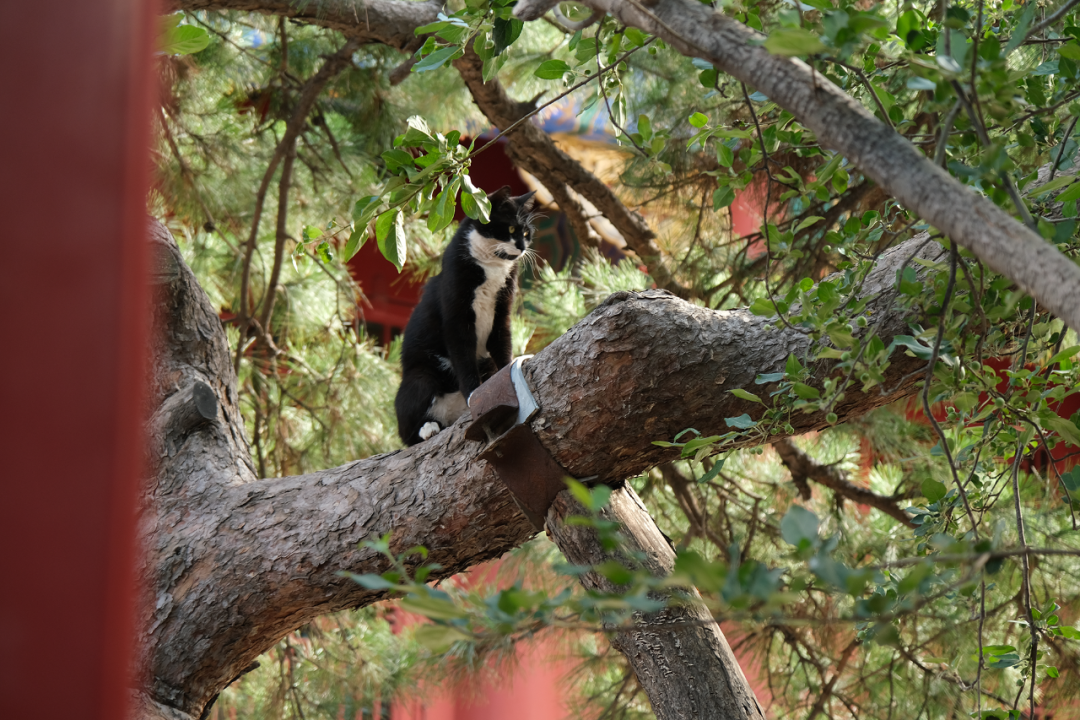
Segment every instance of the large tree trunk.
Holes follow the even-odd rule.
[[[141,699],[143,717],[197,717],[216,694],[289,631],[326,612],[369,604],[387,596],[338,577],[338,570],[379,573],[387,569],[384,557],[356,547],[361,540],[390,532],[396,550],[424,544],[444,577],[498,556],[535,533],[503,485],[478,455],[483,446],[464,439],[465,420],[413,448],[298,477],[259,480],[253,471],[237,405],[236,382],[221,324],[165,228],[152,224],[158,290],[149,446],[157,469],[145,487],[141,528],[146,560],[139,569],[146,592],[140,652],[143,685]],[[780,329],[746,311],[713,312],[659,291],[617,294],[524,366],[541,410],[531,425],[545,447],[571,475],[615,482],[672,458],[671,452],[651,444],[693,425],[704,432],[726,432],[723,419],[761,408],[729,394],[735,388],[763,389],[753,384],[757,374],[779,371],[791,352],[807,361],[817,350],[803,333]],[[615,645],[626,652],[661,717],[756,717],[761,714],[718,628],[695,621],[653,635],[662,618],[642,618],[642,631],[617,633]],[[892,304],[895,272],[922,240],[912,241],[884,254],[863,287],[883,340],[906,330],[905,319]],[[653,572],[667,573],[673,554],[642,508],[627,490],[616,494],[613,509],[637,543],[654,557]],[[887,393],[851,391],[836,411],[843,420],[912,392],[915,359],[898,355],[888,372]],[[560,524],[571,502],[561,496],[548,526],[570,557],[590,558],[588,538]],[[796,434],[825,426],[822,415],[794,416]],[[708,612],[691,604],[678,611],[703,620]],[[923,257],[938,257],[941,247],[925,242]],[[825,377],[832,367],[825,361],[814,366],[817,378]],[[701,678],[693,683],[669,682],[670,678]]]

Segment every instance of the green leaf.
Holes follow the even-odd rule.
[[[984,655],[1000,655],[1016,651],[1015,647],[1011,645],[986,645],[982,647]]]
[[[174,19],[177,23],[182,16],[180,12],[166,19],[164,31],[160,39],[161,51],[167,55],[180,54],[195,54],[208,47],[210,40],[209,34],[205,29],[189,25],[173,25]]]
[[[645,44],[648,38],[647,34],[636,28],[632,27],[627,27],[624,32],[625,39],[634,47],[639,47]]]
[[[461,207],[468,216],[475,220],[479,220],[486,223],[491,220],[491,201],[487,199],[487,193],[473,185],[472,178],[467,175],[461,175]],[[465,198],[469,198],[474,205],[476,214],[472,215],[469,211],[470,207],[465,202]]]
[[[689,119],[689,123],[694,127],[699,129],[705,126],[708,122],[708,117],[700,112],[694,112]]]
[[[352,214],[354,223],[357,227],[366,226],[377,213],[380,205],[380,196],[373,195],[361,198],[355,203]]]
[[[712,481],[720,472],[725,464],[726,458],[719,458],[714,461],[713,467],[703,476],[696,481],[700,484],[704,484]]]
[[[401,608],[407,611],[422,615],[435,620],[452,620],[467,617],[467,613],[454,605],[451,601],[440,598],[429,596],[410,595],[399,600]]]
[[[921,491],[930,503],[934,503],[944,498],[947,493],[947,489],[944,484],[932,478],[926,478],[921,485]]]
[[[480,209],[472,195],[464,191],[461,195],[461,205],[464,213],[471,219],[480,219]]]
[[[851,348],[854,343],[854,338],[849,327],[842,325],[837,326],[832,326],[827,329],[827,334],[832,341],[838,348],[843,349]]]
[[[736,388],[729,391],[732,395],[741,399],[753,402],[760,403],[762,402],[758,396],[745,390]]]
[[[1007,56],[1023,42],[1029,28],[1038,3],[1028,3],[1025,9],[1016,25],[1013,29],[1008,43],[1002,52],[1002,57]]]
[[[1032,195],[1038,197],[1046,194],[1052,191],[1075,182],[1077,178],[1073,176],[1060,176],[1033,190]]]
[[[839,167],[843,159],[842,155],[838,153],[831,157],[827,163],[816,173],[816,181],[823,184],[828,181]]]
[[[441,230],[453,222],[456,206],[456,197],[460,182],[460,178],[454,178],[438,195],[433,206],[430,210],[427,221],[427,228],[433,233]]]
[[[311,226],[305,225],[302,230],[302,237],[308,241],[316,239],[323,235],[323,231],[316,226]]]
[[[1001,669],[1013,667],[1020,664],[1021,660],[1018,654],[1014,653],[1010,653],[1000,656],[994,656],[992,661],[987,663],[987,667],[993,669]]]
[[[799,398],[807,400],[814,400],[820,398],[820,391],[810,386],[800,382],[793,383],[793,389],[795,393]]]
[[[929,360],[933,352],[932,348],[923,344],[913,337],[904,335],[899,335],[894,337],[893,344],[900,346],[906,347],[918,358],[924,360]]]
[[[644,114],[639,114],[637,127],[639,133],[645,142],[647,142],[653,137],[653,132],[650,118]]]
[[[1059,55],[1074,61],[1080,61],[1080,44],[1079,46],[1075,40],[1067,44],[1060,46],[1058,50]]]
[[[735,197],[735,192],[730,186],[724,186],[716,189],[713,194],[713,204],[714,212],[729,206],[733,203]]]
[[[913,10],[907,10],[898,17],[896,25],[896,34],[907,46],[909,37],[913,32],[918,33],[920,26],[920,22],[918,14]]]
[[[755,315],[765,317],[769,317],[777,314],[775,304],[773,301],[763,298],[758,298],[749,306],[749,310]]]
[[[368,589],[375,590],[397,589],[399,586],[395,583],[388,580],[379,575],[371,574],[364,574],[344,573],[350,579]]]
[[[792,56],[808,55],[827,51],[828,49],[817,36],[806,30],[799,28],[780,28],[770,33],[763,46],[771,53],[775,55]]]
[[[418,73],[430,71],[437,69],[441,67],[456,56],[461,50],[460,46],[454,45],[449,46],[435,51],[423,58],[412,67],[412,72]]]
[[[1060,473],[1061,481],[1065,488],[1070,494],[1080,490],[1080,465],[1067,472]]]
[[[716,146],[716,155],[718,163],[723,167],[731,167],[734,160],[734,153],[732,149],[725,144],[719,142]]]
[[[1057,679],[1059,676],[1059,672],[1057,668],[1053,666],[1046,666],[1045,670],[1048,677]]]
[[[1080,640],[1080,629],[1068,626],[1062,626],[1060,629],[1062,636],[1068,639],[1075,640]]]
[[[1070,420],[1054,415],[1052,415],[1041,422],[1056,432],[1064,439],[1071,444],[1076,446],[1080,446],[1080,429]]]
[[[414,630],[413,638],[435,656],[445,654],[455,642],[472,640],[472,636],[453,626],[438,624],[421,624]]]
[[[794,354],[789,354],[785,366],[785,373],[790,379],[796,376],[803,370],[803,366]]]
[[[1071,202],[1080,199],[1080,182],[1073,184],[1067,189],[1055,197],[1055,202]]]
[[[914,297],[919,295],[922,290],[922,284],[918,279],[918,275],[913,268],[907,267],[897,274],[897,286],[899,291],[903,294]]]
[[[496,17],[493,22],[492,37],[494,44],[494,53],[496,56],[502,53],[517,40],[521,33],[524,25],[523,21],[514,18],[506,19]]]
[[[548,60],[541,64],[534,72],[534,76],[544,79],[561,79],[571,68],[567,63],[561,60]]]
[[[347,262],[352,259],[368,238],[369,234],[367,224],[355,225],[353,230],[350,235],[343,250],[342,258],[343,262]]]
[[[599,564],[594,567],[594,570],[616,585],[626,585],[632,581],[634,576],[628,569],[615,559],[611,559]]]
[[[384,161],[389,171],[396,174],[402,169],[415,167],[414,159],[410,153],[404,150],[398,149],[394,149],[383,152],[381,156]]]
[[[400,272],[406,259],[406,244],[404,235],[403,218],[399,209],[395,208],[380,214],[376,222],[376,237],[380,251],[389,261],[395,265]]]
[[[318,245],[316,249],[318,256],[322,262],[328,264],[333,261],[333,252],[328,242],[324,241]]]
[[[397,138],[397,144],[403,147],[420,147],[425,143],[435,143],[435,139],[432,135],[427,123],[420,116],[412,116],[407,120],[409,128],[405,134]]]
[[[730,418],[725,418],[725,422],[728,427],[734,427],[738,429],[749,429],[755,426],[757,422],[752,420],[749,415],[745,413],[739,416]]]
[[[908,78],[906,85],[907,88],[913,90],[927,90],[932,91],[936,90],[936,83],[929,79],[916,76]]]
[[[792,505],[781,521],[780,526],[782,538],[791,545],[798,547],[803,540],[808,540],[811,544],[818,538],[819,520],[814,513],[798,505]]]

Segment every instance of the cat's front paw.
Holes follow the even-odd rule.
[[[419,435],[422,440],[426,440],[438,433],[441,429],[440,425],[437,422],[431,421],[424,424],[419,431]]]

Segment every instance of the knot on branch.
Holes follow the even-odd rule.
[[[151,460],[176,454],[188,436],[202,425],[216,420],[218,415],[218,399],[210,386],[200,380],[195,380],[165,400],[152,417],[148,431],[150,442],[148,447]]]

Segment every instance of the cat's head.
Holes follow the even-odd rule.
[[[511,196],[510,186],[504,186],[498,190],[488,195],[491,206],[489,222],[485,224],[477,223],[477,228],[483,236],[497,241],[497,245],[493,249],[493,253],[498,257],[505,260],[515,259],[521,256],[532,242],[534,213],[535,190],[519,196]]]

